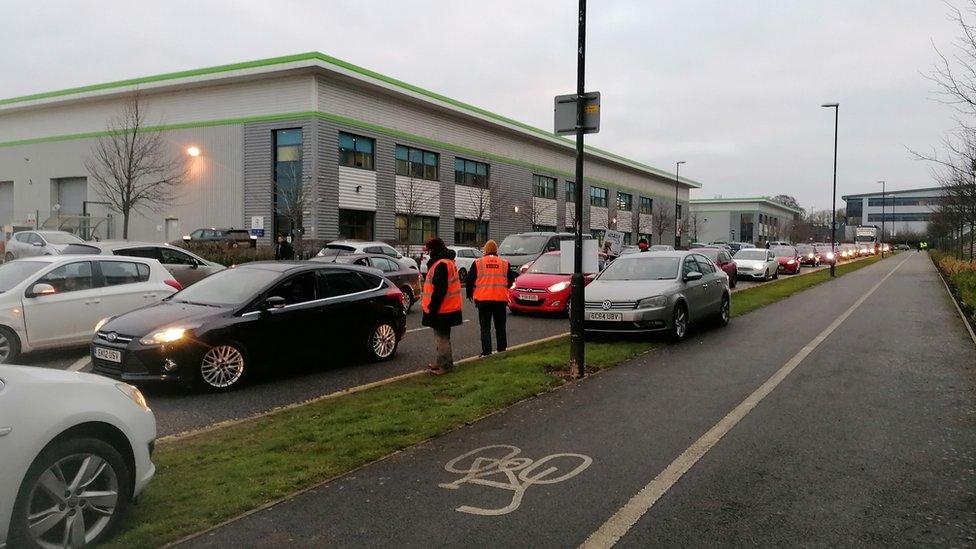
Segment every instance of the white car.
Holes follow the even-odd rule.
[[[755,279],[766,281],[778,277],[778,270],[779,264],[775,255],[770,250],[763,248],[743,248],[734,254],[732,259],[736,266],[737,277]]]
[[[179,290],[181,286],[157,260],[145,258],[84,255],[65,255],[21,259],[0,264],[0,364],[13,362],[19,354],[39,349],[88,344],[100,320],[155,303]]]
[[[449,249],[456,253],[455,263],[458,270],[459,278],[463,282],[475,261],[483,256],[481,249],[475,247],[461,246],[448,246]],[[421,254],[420,269],[421,274],[425,276],[427,272],[427,263],[430,257],[425,254]]]
[[[13,234],[5,245],[4,261],[10,261],[21,258],[48,255],[59,255],[66,245],[84,243],[82,239],[70,233],[62,231],[22,231]]]
[[[419,271],[417,262],[411,258],[405,256],[390,245],[383,242],[373,241],[337,240],[327,244],[317,253],[317,257],[324,257],[334,253],[347,252],[381,254],[396,260],[405,267]]]
[[[155,419],[140,391],[130,385],[95,375],[36,367],[0,365],[0,529],[0,547],[90,547],[105,541],[126,511],[129,504],[149,483],[156,471],[151,459],[156,432]]]

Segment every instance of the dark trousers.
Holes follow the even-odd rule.
[[[506,321],[507,317],[507,303],[498,301],[484,301],[476,303],[478,310],[481,335],[482,354],[491,354],[492,350],[491,337],[491,327],[493,321],[494,323],[498,351],[505,351],[507,347]]]

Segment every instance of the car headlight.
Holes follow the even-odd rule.
[[[791,259],[786,262],[790,265],[795,264],[795,260]]]
[[[814,258],[814,254],[813,253],[809,253],[808,256],[809,259],[813,259]]]
[[[826,256],[828,259],[832,259],[834,258],[834,254],[832,252],[828,252],[826,255]]]
[[[754,269],[758,270],[761,269],[765,268],[765,263],[759,262],[755,264]]]
[[[124,383],[116,383],[116,388],[125,395],[143,411],[149,411],[150,409],[148,403],[143,394],[139,389],[131,385]]]
[[[114,317],[107,317],[103,318],[97,322],[94,328],[94,332],[98,332],[104,325]]]
[[[656,308],[665,306],[667,303],[667,296],[655,296],[640,300],[637,305],[637,308]]]
[[[174,342],[184,338],[187,332],[187,328],[169,328],[155,332],[140,339],[140,343],[144,345],[155,345]]]
[[[548,287],[548,291],[554,293],[559,292],[563,290],[569,286],[569,282],[565,281],[561,281]]]

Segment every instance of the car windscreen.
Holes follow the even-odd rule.
[[[74,235],[67,233],[44,233],[43,237],[48,243],[57,245],[66,244],[81,243],[84,241]]]
[[[549,240],[549,237],[540,235],[510,235],[504,239],[498,250],[499,255],[527,255],[539,253]]]
[[[7,291],[21,282],[29,276],[41,270],[44,266],[50,264],[43,262],[18,260],[0,264],[0,294]]]
[[[796,251],[792,248],[779,247],[781,248],[772,248],[771,250],[776,257],[796,257]]]
[[[668,245],[654,245],[649,248],[650,251],[672,251],[673,249],[674,248]]]
[[[252,268],[230,268],[206,277],[172,296],[171,301],[216,306],[231,306],[242,305],[260,291],[279,277],[280,273],[268,270]]]
[[[738,252],[734,255],[734,259],[739,260],[754,260],[765,261],[767,256],[765,250],[749,250],[743,249]]]
[[[529,273],[554,274],[561,274],[560,265],[561,261],[559,255],[552,255],[546,254],[539,257],[528,270]]]
[[[695,252],[705,256],[714,262],[717,262],[719,253],[719,249],[709,248],[705,248],[699,249],[694,250]]]
[[[641,255],[621,258],[613,262],[600,274],[599,279],[603,281],[622,280],[664,280],[677,278],[681,257],[648,257]]]
[[[100,254],[101,250],[98,247],[86,244],[73,243],[66,246],[62,251],[62,255],[83,254]]]
[[[802,254],[806,254],[811,253],[816,251],[814,247],[812,246],[797,246],[797,250]]]

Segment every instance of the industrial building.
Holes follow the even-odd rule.
[[[141,209],[130,223],[129,239],[172,241],[200,227],[248,228],[266,245],[274,233],[302,233],[307,240],[324,241],[341,237],[382,240],[410,246],[436,234],[449,243],[473,244],[527,230],[562,230],[573,226],[574,141],[316,52],[295,55],[146,77],[0,100],[0,226],[63,228],[103,238],[121,237],[121,216],[107,205],[85,166],[96,142],[106,136],[108,125],[138,93],[150,126],[161,131],[169,155],[186,160],[187,174],[173,203]],[[620,230],[630,242],[653,233],[652,211],[673,211],[676,186],[680,208],[686,207],[690,188],[701,187],[698,182],[604,151],[587,146],[583,227],[596,234],[609,228]],[[285,195],[298,191],[301,209],[285,208]]]
[[[802,216],[802,211],[785,205],[766,197],[756,198],[728,198],[694,199],[690,201],[690,215],[687,221],[686,231],[692,240],[702,242],[712,242],[719,241],[728,242],[737,241],[762,244],[768,241],[788,240],[793,224]]]
[[[856,226],[874,226],[881,229],[884,224],[885,235],[897,239],[899,234],[923,235],[927,233],[928,226],[943,197],[943,190],[939,187],[930,187],[917,189],[867,193],[852,195],[846,195],[842,197],[846,204],[846,237],[852,239]]]

